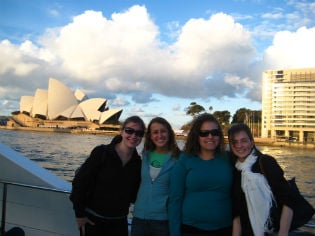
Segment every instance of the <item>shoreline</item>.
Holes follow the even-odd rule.
[[[119,131],[105,130],[94,130],[80,129],[58,128],[40,128],[20,127],[0,126],[0,129],[11,130],[22,131],[45,132],[66,133],[73,134],[96,135],[115,135],[119,134]],[[256,146],[266,146],[285,147],[289,147],[305,149],[315,149],[315,143],[289,142],[291,141],[279,141],[266,138],[264,138],[254,137]],[[180,135],[176,135],[176,139],[179,140],[185,140],[187,136]],[[228,143],[228,139],[225,135],[225,143]]]

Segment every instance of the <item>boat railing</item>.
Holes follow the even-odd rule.
[[[30,198],[33,198],[31,192],[38,191],[43,191],[51,195],[51,192],[58,195],[64,195],[68,196],[71,192],[67,190],[56,189],[48,187],[39,186],[20,183],[3,180],[0,179],[0,194],[2,192],[2,197],[1,220],[1,229],[0,236],[4,236],[6,229],[7,223],[11,226],[24,227],[23,222],[7,222],[7,209],[8,204],[14,205],[20,205],[19,208],[25,208],[24,200],[29,201]],[[27,196],[21,196],[17,201],[18,194],[24,194]],[[15,206],[13,212],[9,215],[16,214],[15,210],[16,206]],[[32,202],[30,204],[29,202],[25,204],[32,205],[36,208],[38,206],[34,206]],[[29,215],[36,214],[33,212],[28,212]],[[37,201],[41,199],[35,199],[31,201]],[[8,197],[13,198],[15,199],[8,199]],[[11,190],[11,197],[9,194]],[[41,217],[40,215],[36,217]]]

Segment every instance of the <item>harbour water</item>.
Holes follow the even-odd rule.
[[[67,181],[71,181],[74,175],[75,170],[80,166],[89,155],[91,150],[97,145],[109,143],[112,138],[111,136],[99,135],[73,134],[63,133],[41,132],[19,131],[0,129],[0,141],[25,156]],[[315,207],[315,155],[314,150],[283,147],[259,146],[261,151],[275,157],[280,165],[284,170],[287,178],[295,177],[300,190],[307,200]],[[179,147],[183,147],[185,141],[178,140]],[[139,145],[138,149],[139,153],[142,149],[142,145]]]

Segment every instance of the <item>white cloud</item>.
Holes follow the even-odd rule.
[[[53,35],[50,31],[47,37],[54,37],[47,39],[43,39],[44,46],[50,49],[56,53],[62,62],[62,67],[69,73],[76,77],[87,80],[99,80],[104,77],[126,76],[130,71],[139,69],[145,57],[151,55],[154,51],[157,43],[155,40],[158,34],[157,28],[150,19],[145,7],[135,6],[122,13],[116,13],[112,15],[112,19],[106,19],[101,12],[88,11],[78,16],[74,17],[73,22],[67,25]]]
[[[180,104],[175,104],[174,106],[173,104],[172,110],[175,111],[179,111],[181,108]]]
[[[141,107],[135,106],[137,107],[133,107],[131,110],[133,114],[134,113],[138,114],[144,112],[144,111]]]
[[[120,97],[115,98],[114,100],[110,101],[110,105],[112,105],[118,107],[123,107],[129,104],[128,100],[127,102],[125,98],[118,96]]]
[[[54,17],[58,17],[60,14],[60,12],[58,10],[54,9],[50,9],[49,12],[50,15]]]
[[[54,64],[59,63],[63,73],[82,81],[93,81],[105,90],[112,92],[136,93],[159,93],[169,96],[169,95],[182,97],[207,96],[212,88],[205,88],[203,84],[208,76],[221,71],[232,73],[236,71],[244,70],[253,59],[255,52],[251,42],[250,33],[239,24],[234,22],[231,16],[221,13],[214,15],[208,19],[192,19],[185,24],[179,32],[176,26],[177,41],[172,45],[166,45],[159,40],[159,30],[150,17],[145,7],[135,6],[124,12],[112,14],[111,19],[106,19],[101,12],[89,11],[73,18],[73,22],[59,29],[49,30],[45,36],[40,39],[47,52],[53,52]],[[144,96],[135,95],[133,100],[142,102],[146,101],[152,101],[149,95]],[[225,80],[216,78],[223,88]],[[233,91],[225,90],[228,95]],[[175,85],[178,89],[174,90]]]
[[[28,62],[22,58],[25,56],[22,51],[17,47],[6,40],[4,40],[0,42],[0,50],[1,54],[0,61],[0,75],[11,71],[14,75],[19,76],[23,76],[27,75],[37,68],[39,66],[35,63]]]
[[[233,17],[222,13],[213,15],[209,20],[201,19],[192,19],[184,25],[178,40],[173,47],[173,50],[176,51],[176,63],[179,68],[190,74],[196,74],[203,77],[212,72],[225,70],[232,71],[250,60],[254,54],[254,49],[251,42],[250,33],[239,24],[234,22]]]
[[[4,106],[8,104],[8,102],[9,101],[6,100],[2,101],[2,105],[4,105]]]
[[[273,41],[273,44],[265,51],[264,58],[265,67],[272,69],[275,68],[294,68],[315,67],[315,28],[310,28],[302,27],[295,32],[283,31],[276,34]]]
[[[238,90],[241,88],[249,88],[249,89],[253,88],[255,83],[251,80],[250,79],[249,77],[241,78],[239,76],[235,75],[226,75],[224,79],[224,81],[228,84],[232,85],[234,87]]]
[[[33,44],[31,41],[27,40],[20,45],[20,50],[24,55],[30,57],[28,58],[33,58],[37,60],[42,60],[49,63],[53,63],[55,59],[53,54],[48,50],[44,48],[40,48]]]
[[[281,19],[284,17],[282,13],[283,12],[276,12],[274,13],[266,13],[262,15],[262,18],[271,19],[273,20],[278,19],[276,20]]]

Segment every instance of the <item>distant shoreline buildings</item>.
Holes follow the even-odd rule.
[[[261,136],[264,138],[270,138],[279,140],[283,139],[291,141],[314,143],[315,141],[315,68],[308,68],[304,69],[269,70],[263,71],[262,80],[262,121]]]

